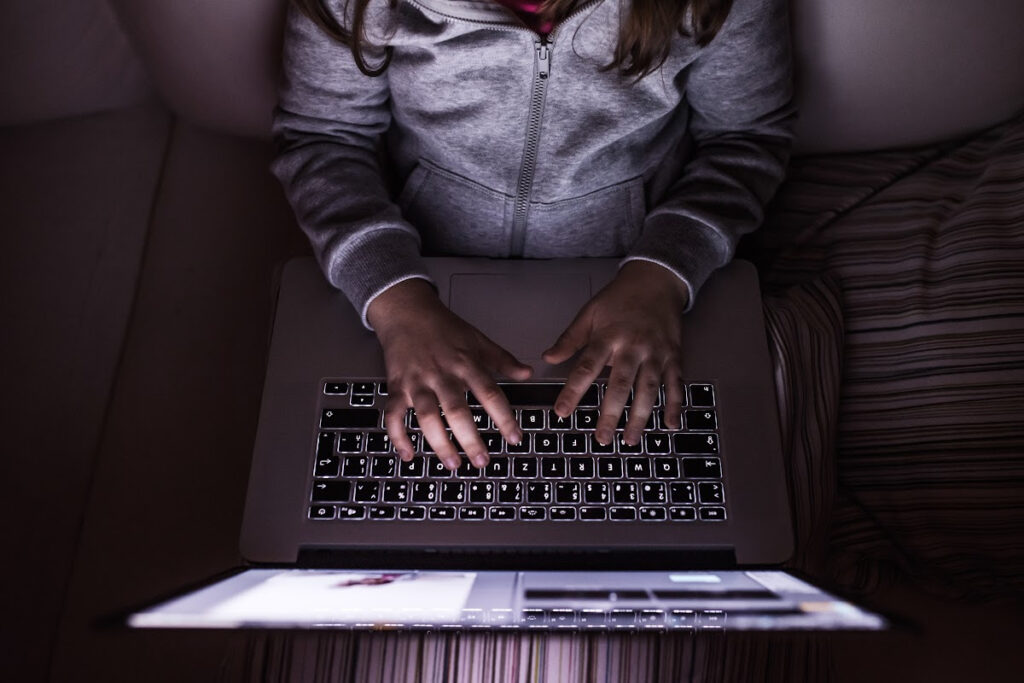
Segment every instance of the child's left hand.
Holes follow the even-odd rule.
[[[586,304],[552,347],[543,353],[543,359],[550,364],[562,363],[584,348],[555,404],[555,412],[562,417],[569,416],[584,393],[608,364],[611,368],[595,434],[598,441],[604,444],[612,442],[616,427],[632,388],[636,388],[623,438],[630,445],[636,444],[651,413],[661,384],[666,388],[665,419],[669,428],[678,428],[682,405],[681,345],[681,316],[688,303],[688,288],[674,273],[657,264],[644,261],[629,261],[620,269],[615,279]]]

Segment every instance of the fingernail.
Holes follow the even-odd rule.
[[[457,470],[461,462],[457,459],[453,459],[445,459],[444,463],[446,467],[451,470]]]
[[[510,442],[516,445],[522,442],[522,433],[519,431],[515,431],[511,436]]]
[[[480,455],[473,458],[472,461],[475,466],[481,469],[485,469],[488,464],[488,457],[485,455]]]

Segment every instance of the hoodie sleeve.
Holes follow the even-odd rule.
[[[689,286],[691,307],[701,286],[715,270],[730,262],[739,239],[762,224],[764,209],[784,177],[795,122],[787,3],[783,0],[736,0],[723,28],[691,65],[686,84],[686,99],[690,107],[689,131],[693,141],[693,154],[662,202],[649,211],[640,237],[623,261],[648,260],[670,269]]]
[[[371,78],[360,72],[349,49],[331,38],[306,16],[290,5],[286,21],[283,56],[283,80],[273,121],[273,134],[277,153],[270,169],[282,185],[300,226],[308,237],[328,281],[346,294],[368,329],[367,310],[374,298],[390,287],[406,279],[421,278],[432,282],[421,259],[419,234],[390,199],[379,165],[378,149],[391,121],[387,73]],[[364,49],[365,58],[371,66],[383,58],[383,50]]]

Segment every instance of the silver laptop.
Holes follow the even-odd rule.
[[[592,437],[604,388],[600,378],[568,420],[553,414],[552,403],[573,364],[549,366],[540,357],[588,300],[616,275],[616,259],[580,259],[543,261],[439,258],[426,260],[441,297],[451,309],[536,370],[529,382],[500,382],[525,432],[522,444],[508,445],[469,395],[475,418],[491,456],[483,471],[465,463],[456,473],[443,468],[409,414],[406,424],[418,451],[410,464],[397,459],[381,422],[388,391],[380,347],[342,294],[330,287],[311,258],[289,262],[282,278],[241,536],[241,551],[251,568],[131,616],[133,626],[207,626],[561,628],[721,628],[728,617],[731,628],[885,628],[888,620],[772,568],[790,557],[793,544],[772,377],[755,268],[739,260],[714,274],[684,322],[685,401],[682,430],[665,427],[662,395],[639,445],[601,445]]]

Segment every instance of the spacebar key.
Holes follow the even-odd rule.
[[[380,410],[373,408],[343,408],[339,409],[323,409],[321,418],[320,427],[328,429],[362,428],[372,428],[381,426]]]
[[[556,383],[539,384],[517,383],[500,383],[499,386],[506,396],[511,406],[515,407],[522,406],[553,406],[564,385]],[[598,407],[598,388],[593,383],[581,398],[578,404],[579,407]]]

